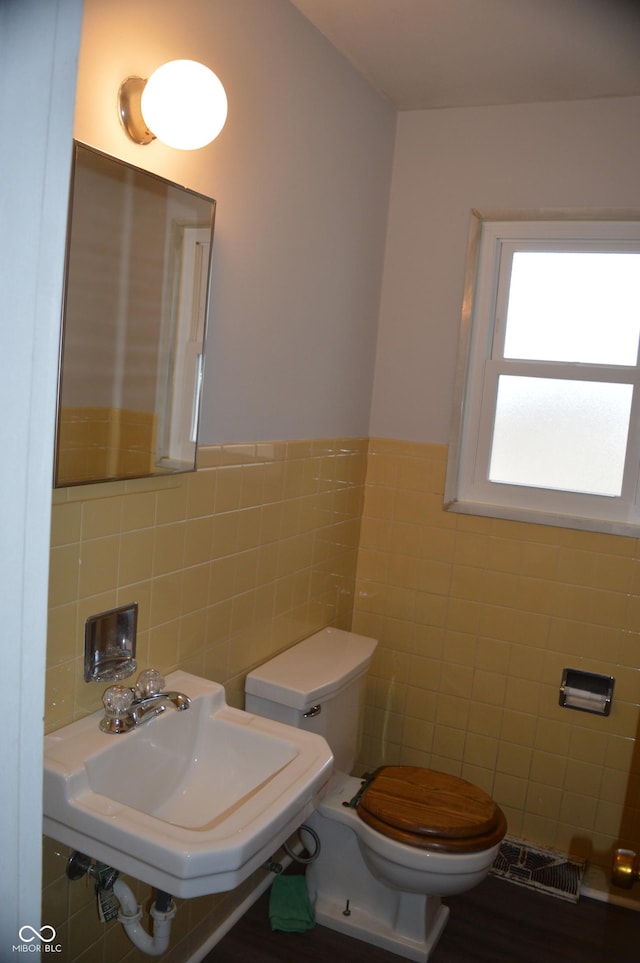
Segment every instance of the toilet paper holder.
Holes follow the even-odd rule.
[[[569,668],[564,668],[559,697],[559,704],[565,707],[607,716],[610,714],[615,677]]]

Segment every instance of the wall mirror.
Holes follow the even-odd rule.
[[[195,470],[215,205],[213,200],[76,142],[74,146],[60,359],[54,487]]]

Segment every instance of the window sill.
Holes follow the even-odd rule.
[[[453,513],[471,516],[477,516],[517,522],[585,531],[635,538],[640,538],[640,524],[578,516],[554,514],[544,511],[453,499],[449,502],[445,502],[444,509]]]

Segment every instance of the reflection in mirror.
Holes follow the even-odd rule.
[[[75,147],[68,234],[58,400],[55,487],[195,470],[215,201],[76,142]]]

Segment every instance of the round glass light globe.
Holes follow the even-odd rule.
[[[176,149],[191,150],[200,148],[208,144],[220,133],[227,117],[227,100],[223,85],[215,74],[206,66],[190,60],[176,60],[163,65],[151,74],[141,95],[141,109],[146,125],[160,141]]]

